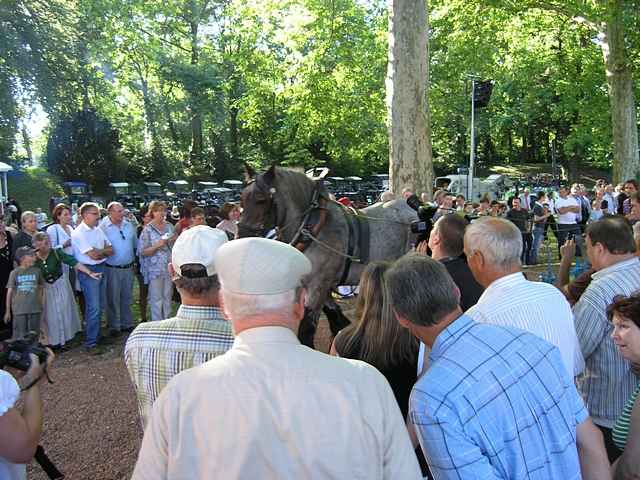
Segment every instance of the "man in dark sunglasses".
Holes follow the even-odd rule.
[[[113,247],[114,254],[106,260],[106,295],[107,317],[111,336],[116,337],[124,333],[132,332],[134,325],[131,308],[134,276],[134,264],[137,240],[135,226],[125,218],[125,208],[118,202],[110,202],[107,207],[108,216],[101,221],[100,226],[111,243]]]

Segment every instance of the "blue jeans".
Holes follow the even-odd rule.
[[[93,272],[103,273],[103,278],[99,280],[95,280],[84,273],[78,271],[78,277],[85,300],[85,311],[84,313],[86,325],[85,338],[85,347],[89,348],[96,346],[100,332],[102,307],[102,298],[105,265],[85,265]]]
[[[534,226],[533,233],[533,239],[532,246],[530,251],[529,264],[534,265],[538,263],[538,255],[541,244],[542,245],[544,238],[545,228],[544,226],[540,227]]]

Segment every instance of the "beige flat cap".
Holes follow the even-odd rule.
[[[299,286],[302,278],[311,272],[311,262],[299,251],[290,245],[274,240],[253,237],[231,241],[220,247],[217,251],[215,259],[215,266],[222,288],[227,291],[232,293],[252,295],[270,295],[282,293],[292,290]]]

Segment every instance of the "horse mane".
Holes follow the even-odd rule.
[[[275,184],[278,194],[286,199],[288,203],[296,207],[300,210],[304,210],[311,202],[315,185],[315,181],[309,178],[303,173],[296,170],[284,167],[277,167]],[[321,194],[327,198],[326,187],[322,187]]]

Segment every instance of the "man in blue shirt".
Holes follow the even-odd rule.
[[[135,250],[137,241],[136,228],[124,217],[125,211],[122,205],[118,202],[112,202],[107,206],[108,216],[101,221],[100,226],[113,248],[113,254],[106,260],[106,297],[108,325],[112,336],[117,336],[122,332],[130,332],[134,329],[131,308],[133,289]]]
[[[459,304],[459,291],[441,263],[424,256],[408,255],[399,260],[384,276],[391,305],[398,321],[431,349],[428,369],[413,388],[409,406],[411,422],[415,427],[423,452],[436,479],[480,478],[485,479],[600,479],[609,477],[609,466],[600,431],[593,424],[556,348],[542,339],[518,329],[478,323],[462,313]]]

